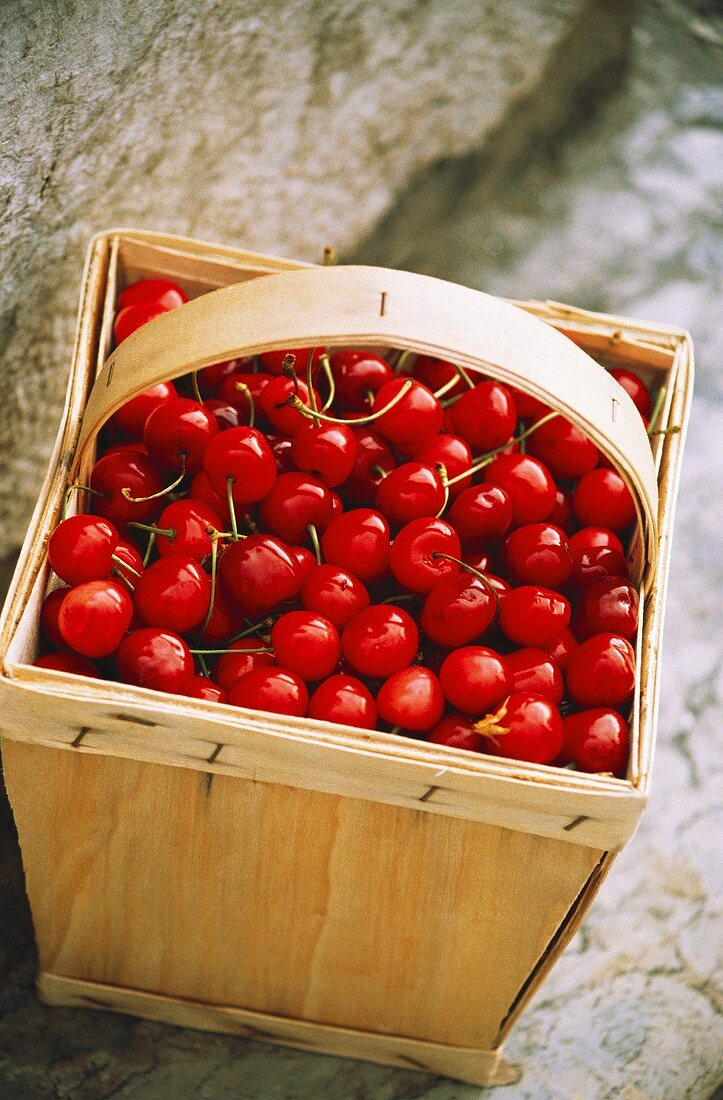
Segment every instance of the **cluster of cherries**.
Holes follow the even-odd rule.
[[[86,490],[95,514],[77,514],[60,522],[48,543],[49,564],[65,586],[54,588],[42,604],[42,630],[52,650],[35,661],[38,665],[247,708],[404,734],[433,742],[509,758],[623,775],[628,757],[628,712],[635,682],[636,589],[630,582],[624,549],[637,515],[624,480],[579,428],[529,395],[436,358],[355,350],[292,349],[216,364],[178,381],[158,384],[120,408],[107,426],[95,465]],[[185,292],[166,280],[146,279],[123,290],[114,327],[117,343],[155,316],[186,301]],[[650,397],[642,381],[630,372],[614,371],[644,417],[650,416]]]

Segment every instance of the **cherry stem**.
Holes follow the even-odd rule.
[[[230,648],[213,648],[211,649],[190,649],[190,652],[195,655],[215,655],[231,653],[237,653],[240,651]],[[259,653],[274,654],[274,649],[267,647],[244,650],[240,652],[247,653]]]
[[[112,573],[121,581],[125,584],[130,592],[134,593],[135,589],[129,578],[116,566],[112,569]]]
[[[365,417],[352,421],[355,427],[370,423],[378,419],[398,404],[407,394],[414,383],[414,379],[408,378],[394,398],[381,409]],[[308,419],[315,417],[328,423],[348,425],[350,422],[339,418],[331,417],[322,413],[316,412],[305,405],[297,395],[290,395],[286,402]]]
[[[401,731],[402,727],[398,725],[397,726],[393,726],[388,732],[391,734],[399,734]]]
[[[208,608],[200,633],[201,639],[208,626],[212,616],[215,605],[217,577],[218,543],[219,539],[219,534],[215,529],[211,535],[211,565],[210,570],[211,590]]]
[[[336,262],[335,249],[330,245],[326,245],[323,250],[322,266],[328,267],[329,266],[333,266]]]
[[[329,387],[329,394],[320,411],[325,412],[333,403],[335,396],[335,382],[328,354],[324,352],[319,361],[328,383]]]
[[[455,387],[461,378],[464,381],[468,388],[473,389],[476,384],[467,372],[465,368],[458,364],[452,364],[457,375],[453,377],[438,390],[434,392],[434,396],[439,399]]]
[[[192,372],[191,379],[192,377],[192,385],[195,397],[198,403],[202,405],[203,401],[199,387],[198,376],[198,370]]]
[[[253,534],[258,533],[259,529],[256,523],[253,518],[249,513],[245,513],[243,519],[249,530]],[[231,535],[226,536],[231,538]]]
[[[402,372],[402,370],[407,360],[412,353],[409,349],[402,349],[399,353],[395,361],[393,369],[395,376],[399,376]]]
[[[509,732],[509,728],[505,727],[500,724],[506,715],[510,696],[507,696],[496,712],[488,714],[472,725],[476,732],[496,742],[497,738],[505,735]]]
[[[290,380],[291,380],[294,386],[294,394],[298,397],[298,377],[295,370],[295,364],[296,358],[293,354],[289,353],[285,357],[282,363],[281,371],[284,376]]]
[[[444,494],[444,500],[442,505],[435,518],[441,517],[446,509],[449,501],[449,484],[447,480],[447,471],[445,465],[442,463],[438,463],[435,468],[439,474],[443,486]]]
[[[661,386],[657,393],[647,429],[648,437],[658,433],[655,428],[656,423],[660,416],[667,393],[667,386]]]
[[[262,633],[262,630],[265,626],[268,629],[271,620],[265,619],[257,623],[250,624],[247,629],[240,633],[229,639],[229,644],[243,639],[253,634],[259,635],[263,638],[267,636]]]
[[[457,558],[441,552],[432,552],[432,558],[444,559],[457,564],[462,569],[477,578],[491,594],[495,601],[495,619],[499,613],[500,605],[500,600],[498,591],[485,575],[481,571]]]
[[[150,525],[134,521],[130,521],[127,526],[150,532],[156,536],[161,535],[171,540],[175,540],[177,536],[177,531],[173,528],[160,528],[154,525]]]
[[[140,577],[141,573],[134,568],[118,555],[112,553],[111,557],[112,561],[118,566],[129,571],[131,573],[136,577]]]
[[[322,560],[321,549],[317,530],[315,524],[309,523],[307,528],[318,565],[322,565]]]
[[[379,601],[382,604],[394,604],[398,602],[417,599],[421,597],[416,593],[402,593],[395,596],[387,597],[386,599]]]
[[[178,477],[173,482],[156,493],[143,497],[132,497],[131,491],[128,487],[124,487],[120,490],[122,495],[129,503],[144,503],[164,496],[170,493],[182,482],[186,475],[186,452],[183,451],[178,453],[181,461],[181,472]]]
[[[150,559],[155,543],[157,537],[155,532],[151,531],[145,554],[143,560],[143,566],[146,567]]]
[[[389,476],[390,471],[385,470],[384,468],[377,464],[371,466],[370,471],[380,478],[383,479]]]
[[[235,478],[231,476],[227,478],[227,500],[231,523],[232,531],[232,537],[234,541],[238,541],[239,537],[236,518],[235,505],[233,499],[232,491]]]
[[[453,376],[443,385],[437,390],[433,392],[434,397],[438,400],[444,396],[456,386],[458,385],[459,379],[457,376]]]
[[[318,416],[318,404],[313,382],[312,372],[313,368],[314,356],[317,349],[312,347],[309,352],[306,369],[306,381],[308,397],[313,414],[313,423],[316,428],[320,423]]]
[[[255,423],[255,404],[253,396],[250,389],[247,384],[239,381],[234,382],[234,389],[244,395],[249,405],[249,418],[248,427],[254,427]]]
[[[475,388],[476,384],[472,379],[465,368],[458,364],[453,364],[455,370],[458,374],[470,389]]]
[[[208,679],[210,679],[210,672],[207,664],[202,654],[197,654],[198,658],[199,664],[201,668],[202,675]]]
[[[489,451],[473,462],[469,468],[448,481],[448,487],[468,478],[471,474],[491,463],[497,455],[505,451],[510,447],[528,437],[544,424],[561,414],[557,410],[547,414],[539,420],[505,443]]]
[[[77,491],[82,491],[94,496],[102,497],[108,500],[109,493],[96,490],[88,486],[83,485],[79,483],[73,483],[67,487],[61,513],[61,519],[65,519],[68,507],[73,493]]]

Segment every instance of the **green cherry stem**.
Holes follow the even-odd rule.
[[[117,566],[127,570],[136,577],[140,577],[142,574],[126,562],[119,556],[115,554],[111,554],[111,559]]]
[[[175,540],[177,533],[176,529],[172,528],[160,528],[154,525],[150,525],[135,521],[130,521],[126,526],[135,528],[149,532],[157,536],[161,535],[171,540]]]
[[[219,655],[229,653],[236,653],[239,651],[228,648],[212,648],[210,649],[190,649],[190,652],[195,655]],[[245,653],[260,653],[273,654],[274,650],[268,646],[261,648],[256,648],[242,651]]]
[[[515,444],[520,442],[528,437],[544,424],[561,414],[556,411],[547,414],[539,420],[505,443],[489,451],[473,462],[469,468],[448,481],[449,487],[465,479],[478,470],[490,464],[494,458]]]
[[[198,371],[194,370],[191,375],[193,392],[198,403],[202,405],[203,401],[199,387],[198,376]]]
[[[444,491],[444,500],[442,506],[434,518],[438,518],[442,516],[448,505],[449,501],[449,483],[447,479],[447,471],[445,465],[442,463],[438,463],[435,468],[441,479]]]
[[[490,593],[493,597],[495,601],[495,619],[499,613],[500,607],[500,601],[499,594],[494,586],[485,575],[481,571],[459,559],[441,552],[433,552],[431,556],[434,558],[443,559],[457,564],[460,568],[469,573],[479,580]]]
[[[318,418],[318,404],[313,382],[312,372],[313,368],[314,356],[317,349],[312,347],[309,352],[306,369],[306,381],[308,397],[313,415],[313,423],[315,427],[319,426],[320,422]]]
[[[143,564],[144,568],[148,565],[157,537],[155,532],[151,530],[150,534],[145,554],[144,553]]]
[[[404,365],[412,353],[409,349],[402,349],[399,353],[394,363],[393,369],[395,376],[399,376],[402,373]]]
[[[459,380],[458,376],[454,376],[437,390],[433,394],[436,399],[439,400],[452,390],[458,384]]]
[[[269,625],[273,625],[273,621],[268,618],[257,623],[250,623],[247,629],[232,637],[227,644],[231,644],[257,633],[264,641],[268,638],[268,629]],[[266,633],[263,632],[266,627]]]
[[[654,404],[651,413],[646,433],[650,436],[657,434],[656,429],[656,424],[660,416],[667,393],[667,386],[661,386],[656,395]]]
[[[130,503],[143,503],[163,497],[173,491],[184,479],[186,475],[186,452],[180,452],[181,466],[181,472],[177,478],[167,486],[155,493],[144,497],[133,497],[129,488],[124,486],[121,490],[121,495]]]
[[[232,492],[235,479],[233,476],[227,478],[227,500],[231,523],[233,541],[238,541],[239,537],[237,523],[235,507]]]
[[[399,602],[422,598],[416,593],[402,593],[397,595],[388,597],[386,599],[379,601],[382,604],[395,604]]]
[[[316,556],[317,564],[322,565],[322,557],[320,543],[317,530],[315,524],[309,523],[307,528],[315,555]]]
[[[210,672],[207,664],[202,654],[195,654],[197,655],[202,674],[205,678],[210,679]]]
[[[381,409],[364,418],[356,419],[352,422],[338,418],[332,417],[308,408],[297,395],[290,395],[286,402],[308,419],[315,417],[327,423],[348,425],[350,422],[355,427],[370,423],[378,419],[398,404],[406,395],[414,383],[414,379],[409,378],[403,385],[394,398]]]
[[[210,572],[211,590],[208,608],[200,633],[201,639],[207,628],[212,616],[215,605],[217,581],[217,571],[218,549],[219,534],[215,529],[211,535],[211,561]]]
[[[255,404],[253,396],[249,387],[246,383],[236,381],[234,384],[234,389],[244,395],[249,405],[249,418],[248,427],[254,427],[255,423]]]
[[[333,403],[335,396],[335,382],[328,354],[325,352],[321,357],[319,361],[329,386],[329,394],[320,411],[325,412]]]
[[[77,491],[85,492],[93,496],[103,497],[108,500],[109,494],[106,492],[102,492],[94,489],[89,486],[83,485],[79,483],[73,483],[67,487],[64,498],[61,514],[61,519],[65,519],[66,515],[73,493]]]

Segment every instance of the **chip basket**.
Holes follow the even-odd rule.
[[[39,952],[38,996],[47,1004],[90,1007],[444,1075],[480,1085],[510,1083],[518,1072],[500,1056],[508,1031],[578,927],[618,852],[632,838],[648,797],[658,694],[659,659],[672,521],[693,373],[691,339],[681,330],[539,302],[510,302],[424,276],[367,267],[316,267],[154,233],[117,230],[97,235],[89,249],[66,404],[54,454],[11,587],[0,630],[0,733],[6,786],[17,824]],[[637,502],[639,532],[630,550],[631,574],[640,584],[641,610],[629,770],[624,780],[490,757],[389,734],[265,714],[37,668],[39,610],[49,578],[46,549],[69,483],[88,476],[98,430],[122,403],[156,383],[239,354],[311,345],[406,349],[440,356],[527,390],[577,422],[618,467]],[[192,301],[148,324],[111,352],[115,300],[124,285],[150,275],[181,283]],[[634,405],[604,367],[635,368],[653,391],[666,389],[652,450]]]

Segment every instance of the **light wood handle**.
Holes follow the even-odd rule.
[[[601,366],[554,328],[518,308],[482,292],[419,274],[371,267],[343,266],[278,273],[213,291],[153,320],[125,340],[110,356],[99,375],[86,405],[75,463],[112,413],[130,398],[158,383],[223,360],[267,350],[314,346],[389,346],[442,357],[520,387],[557,409],[584,430],[615,464],[632,492],[644,536],[643,584],[652,575],[657,553],[657,483],[650,445],[641,419],[631,399]]]

